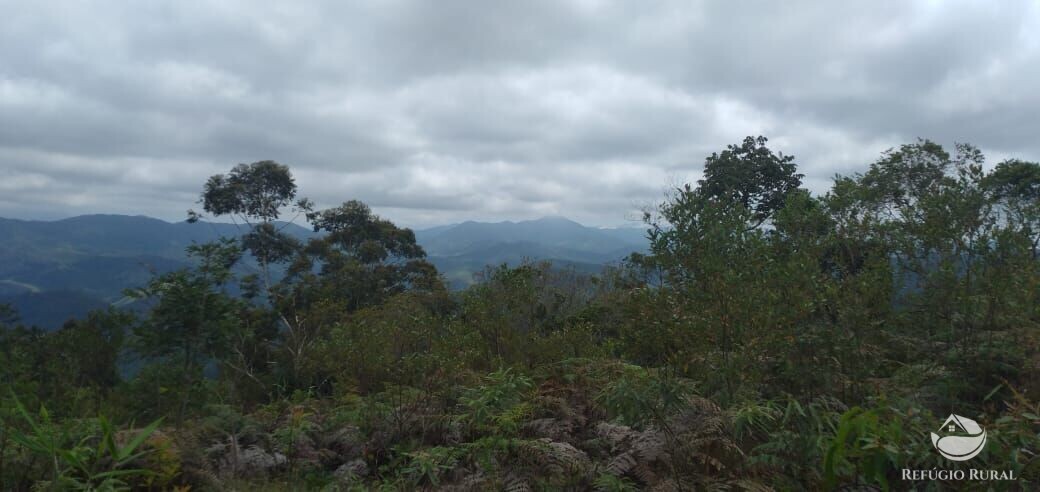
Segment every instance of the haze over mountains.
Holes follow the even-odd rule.
[[[169,271],[188,265],[184,250],[191,243],[210,241],[222,236],[236,236],[245,231],[243,227],[225,223],[171,223],[144,216],[106,215],[87,215],[54,221],[31,221],[0,218],[0,303],[8,302],[16,307],[24,323],[54,329],[67,319],[112,304],[125,304],[123,289],[144,285],[153,273]],[[545,260],[591,273],[646,247],[645,231],[641,228],[603,229],[588,227],[562,217],[546,217],[536,220],[496,223],[466,222],[415,231],[417,239],[453,288],[460,288],[472,283],[474,274],[486,266],[504,263],[514,265],[525,259]],[[313,235],[310,229],[294,224],[285,224],[285,232],[302,239]]]

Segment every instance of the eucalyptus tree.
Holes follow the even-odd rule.
[[[312,203],[306,198],[297,199],[297,185],[288,167],[274,161],[267,160],[246,164],[238,164],[228,173],[211,176],[205,184],[200,200],[205,211],[217,217],[226,216],[245,225],[248,229],[242,237],[242,247],[251,253],[260,266],[266,288],[270,289],[273,283],[270,265],[288,260],[300,246],[294,238],[284,233],[283,229],[291,220],[279,227],[276,222],[287,207],[291,207],[289,211],[296,214],[293,219],[312,210]],[[203,216],[189,209],[189,222],[195,222]]]
[[[416,242],[414,232],[374,215],[368,206],[354,199],[327,210],[315,210],[310,200],[297,198],[297,187],[288,167],[273,161],[236,165],[229,173],[212,176],[205,185],[200,200],[206,212],[218,217],[226,216],[248,227],[239,245],[252,256],[260,267],[262,286],[257,285],[256,277],[250,276],[243,279],[244,294],[262,297],[279,326],[278,350],[285,356],[281,385],[285,390],[310,384],[303,375],[312,349],[328,332],[330,326],[349,314],[362,308],[379,304],[392,296],[409,290],[439,292],[445,290],[434,267],[425,260],[425,253]],[[315,236],[304,243],[286,234],[277,222],[284,211],[294,214],[289,223],[303,215],[313,226]],[[250,362],[245,345],[257,346],[253,342],[234,347],[233,353],[239,354],[235,368],[256,382],[257,361]],[[262,325],[263,316],[248,315],[250,319]],[[189,211],[189,220],[196,220],[202,215]]]
[[[251,256],[259,268],[259,273],[247,274],[240,279],[241,291],[248,298],[262,300],[267,308],[258,310],[256,306],[246,305],[238,315],[249,329],[239,332],[227,349],[226,366],[252,383],[267,386],[261,373],[269,373],[279,331],[298,332],[298,322],[278,307],[285,302],[278,298],[280,279],[276,276],[300,251],[303,244],[283,231],[289,224],[312,209],[312,203],[305,198],[297,198],[298,189],[289,167],[268,159],[248,164],[238,164],[227,173],[211,176],[205,184],[199,200],[205,212],[215,217],[227,217],[246,228],[236,245]],[[204,216],[189,209],[188,220],[193,223]],[[286,211],[294,215],[291,219],[279,225],[278,221]]]

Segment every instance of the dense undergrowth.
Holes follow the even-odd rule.
[[[1040,165],[1009,160],[986,172],[978,150],[960,145],[953,156],[927,140],[887,152],[863,174],[836,178],[832,191],[818,198],[803,190],[792,158],[766,149],[764,139],[749,139],[707,159],[703,181],[680,189],[647,216],[650,250],[592,278],[538,263],[488,269],[476,285],[461,293],[447,292],[410,232],[375,216],[358,201],[318,213],[300,199],[287,169],[272,162],[255,163],[209,179],[201,199],[207,213],[244,219],[249,231],[242,239],[194,246],[195,268],[163,275],[134,293],[151,307],[145,317],[101,311],[51,334],[18,325],[13,312],[0,317],[0,489],[280,490],[621,490],[1034,489],[1040,481],[1040,261]],[[968,462],[949,461],[936,452],[930,439],[951,412],[976,420],[988,432],[984,451]],[[904,480],[902,470],[966,470],[970,467],[1012,473],[1010,481]],[[322,235],[305,245],[285,237],[271,224],[288,208],[305,215]],[[243,255],[258,267],[252,275],[239,275]]]

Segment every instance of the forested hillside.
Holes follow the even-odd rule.
[[[0,218],[0,303],[8,303],[17,309],[24,324],[50,330],[58,329],[69,318],[84,317],[90,310],[112,305],[128,309],[140,309],[124,293],[125,289],[144,285],[153,274],[161,274],[191,265],[185,251],[189,245],[210,242],[222,237],[238,238],[250,230],[246,225],[221,222],[171,223],[149,217],[117,215],[89,215],[54,221],[27,221]],[[515,266],[526,260],[551,260],[556,267],[573,268],[592,274],[601,273],[605,265],[616,264],[633,252],[643,252],[648,247],[644,228],[594,229],[560,217],[547,217],[538,220],[492,223],[469,222],[416,231],[417,242],[426,250],[429,261],[436,266],[451,289],[462,289],[475,283],[475,275],[489,265],[507,264]],[[286,234],[305,241],[315,234],[305,221],[275,223]],[[236,265],[236,274],[256,273],[257,264],[247,257]]]
[[[222,237],[239,237],[247,229],[230,223],[206,223],[202,224],[170,223],[149,217],[116,215],[85,215],[57,221],[29,221],[0,218],[0,302],[16,307],[24,324],[51,330],[59,328],[71,317],[83,317],[91,310],[111,305],[133,309],[132,300],[124,294],[125,289],[143,285],[155,274],[167,273],[191,265],[184,251],[190,244],[210,242]],[[311,233],[304,227],[288,224],[284,232],[305,239]],[[248,271],[249,266],[242,264],[237,271]]]
[[[465,290],[452,292],[428,255],[433,251],[471,253],[480,241],[462,247],[400,227],[354,199],[321,211],[299,194],[289,168],[269,160],[241,166],[203,181],[200,211],[188,221],[233,219],[247,227],[244,235],[190,245],[187,264],[156,272],[130,294],[149,307],[138,314],[100,309],[51,333],[23,326],[10,308],[0,313],[0,489],[277,490],[855,490],[956,488],[1034,490],[1040,481],[1040,164],[1011,159],[991,165],[969,144],[948,150],[926,139],[890,149],[853,175],[837,176],[826,194],[813,195],[804,188],[795,157],[769,149],[765,137],[749,138],[705,158],[702,180],[676,189],[644,217],[649,248],[599,273],[535,263],[488,268]],[[971,461],[951,461],[937,452],[931,441],[951,413],[972,419],[985,429],[984,448]],[[905,479],[904,470],[969,470],[1000,471],[1014,480],[972,481]],[[305,216],[317,234],[290,235],[282,220]],[[583,244],[616,254],[593,230]]]

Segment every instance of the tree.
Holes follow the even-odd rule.
[[[739,204],[751,212],[751,220],[756,228],[768,220],[783,206],[788,194],[800,186],[803,175],[797,174],[794,156],[775,153],[765,146],[768,139],[762,136],[755,138],[748,135],[740,145],[730,145],[720,153],[714,153],[706,159],[703,179],[698,181],[700,193],[708,199]]]
[[[1040,198],[1040,163],[1028,162],[1015,159],[1000,162],[985,179],[986,187],[994,193],[994,198],[998,200],[1017,200],[1036,203]]]
[[[381,304],[395,295],[410,291],[443,295],[445,289],[435,268],[425,260],[425,252],[416,242],[414,232],[374,215],[368,206],[356,200],[351,200],[335,208],[307,213],[307,217],[319,235],[311,239],[295,256],[282,279],[272,290],[274,308],[285,322],[286,329],[283,338],[291,379],[295,385],[309,384],[302,375],[309,354],[331,326],[342,321],[344,317],[361,309]]]
[[[187,253],[199,261],[197,268],[186,268],[155,277],[145,288],[129,292],[136,297],[155,299],[147,320],[134,329],[136,349],[141,355],[167,363],[179,365],[181,381],[178,422],[183,421],[191,393],[201,380],[203,367],[207,362],[224,358],[228,352],[229,344],[233,334],[240,326],[237,316],[240,306],[225,290],[228,283],[233,277],[231,269],[241,256],[241,250],[233,240],[224,239],[217,242],[190,246]]]
[[[248,228],[240,240],[241,248],[252,256],[259,268],[259,274],[245,275],[241,280],[242,294],[251,299],[260,297],[267,303],[269,310],[251,309],[240,312],[248,330],[236,333],[228,347],[229,357],[225,361],[225,365],[253,383],[264,386],[259,374],[270,369],[270,360],[263,360],[273,349],[271,344],[281,330],[293,333],[301,331],[300,320],[289,317],[281,307],[288,303],[278,297],[285,290],[278,287],[280,280],[274,277],[273,267],[296,258],[301,252],[302,244],[282,230],[300,215],[311,211],[313,205],[306,198],[297,199],[297,187],[288,166],[268,160],[247,164],[238,164],[229,173],[214,175],[206,182],[200,199],[205,211],[218,217],[229,216],[237,223],[241,221]],[[295,214],[292,220],[278,227],[277,222],[286,206]],[[189,221],[197,221],[202,216],[189,210]]]
[[[524,263],[511,269],[506,263],[494,268],[489,266],[476,275],[478,282],[461,295],[461,316],[480,336],[483,342],[484,358],[489,369],[505,364],[525,364],[532,367],[537,362],[556,357],[566,350],[561,335],[579,325],[587,325],[581,317],[593,309],[592,300],[596,292],[596,282],[572,269],[555,267],[547,261],[535,263]],[[537,349],[538,341],[553,339],[552,345],[544,344]]]
[[[276,323],[281,340],[280,348],[288,358],[288,382],[282,386],[287,389],[306,383],[301,376],[308,354],[330,325],[346,314],[381,303],[392,296],[407,291],[443,292],[444,288],[434,267],[424,259],[426,254],[416,242],[415,234],[373,214],[368,206],[358,201],[350,201],[331,209],[315,212],[309,199],[296,199],[297,188],[288,167],[272,161],[260,161],[249,165],[239,164],[226,174],[212,176],[205,185],[201,197],[205,211],[217,216],[230,216],[250,227],[241,240],[242,248],[255,258],[261,269],[262,289],[253,275],[243,279],[243,292],[252,297],[262,294]],[[284,233],[275,223],[284,208],[291,206],[297,217],[304,213],[318,235],[305,245]],[[242,337],[230,352],[238,354],[238,362],[229,366],[258,382],[250,361],[258,351],[257,337]],[[254,311],[247,316],[255,330],[263,331],[263,315]],[[274,278],[271,266],[277,264],[286,265],[279,278]],[[201,216],[189,210],[189,220],[196,220]]]
[[[54,351],[63,355],[65,367],[69,374],[69,382],[77,387],[90,388],[104,395],[120,381],[119,361],[127,329],[134,323],[134,316],[130,313],[110,308],[105,311],[96,311],[89,313],[85,320],[70,320],[58,331],[52,334]]]
[[[409,290],[435,291],[444,289],[435,268],[425,260],[426,253],[417,243],[412,229],[398,227],[391,222],[374,215],[368,205],[352,199],[338,207],[308,214],[316,232],[325,232],[323,236],[311,240],[307,248],[310,257],[318,266],[323,292],[345,300],[349,311],[380,303],[390,296]]]
[[[1040,164],[1018,160],[1009,160],[1000,163],[984,179],[983,186],[1000,209],[1004,223],[1009,227],[1021,232],[1030,242],[1033,258],[1038,258],[1040,242]]]
[[[762,374],[761,356],[749,350],[749,344],[760,339],[767,329],[785,322],[791,311],[773,289],[773,281],[787,273],[778,262],[773,261],[766,233],[759,226],[776,216],[801,182],[792,157],[774,153],[765,146],[767,139],[747,137],[741,146],[732,145],[722,152],[713,154],[706,159],[704,177],[696,187],[687,184],[661,206],[656,222],[649,215],[651,255],[643,260],[645,264],[660,267],[665,281],[664,304],[673,306],[671,323],[677,327],[672,333],[679,341],[666,357],[670,366],[680,368],[681,373],[703,375],[713,387],[721,391],[725,401],[732,401]],[[792,221],[787,221],[787,230],[793,229]]]
[[[869,193],[863,197],[868,202],[872,202],[880,206],[890,217],[911,220],[921,199],[936,190],[950,179],[948,173],[953,165],[950,154],[939,144],[925,139],[919,139],[916,143],[902,145],[897,149],[890,149],[884,152],[881,158],[874,162],[866,174],[860,177],[860,182]],[[972,158],[981,157],[971,150]]]
[[[238,164],[226,175],[214,175],[206,182],[202,196],[202,202],[206,211],[218,216],[231,215],[239,217],[247,223],[257,220],[267,222],[275,220],[279,217],[281,209],[290,204],[296,195],[297,188],[288,167],[273,161],[267,160],[248,164]]]
[[[936,402],[979,401],[1003,379],[1014,380],[1016,361],[1026,357],[1014,339],[1028,338],[1023,331],[1036,324],[1016,306],[1032,305],[1036,290],[1032,286],[1036,268],[1032,241],[1026,239],[1027,223],[1017,219],[1025,209],[1018,207],[1029,193],[1030,167],[1010,162],[986,175],[983,154],[970,144],[957,144],[953,154],[934,142],[921,140],[884,153],[865,174],[841,182],[848,192],[850,209],[858,209],[862,217],[870,217],[872,241],[883,244],[892,265],[895,294],[889,327],[909,371],[933,370],[933,376],[918,389]],[[941,362],[923,367],[914,365],[917,360],[935,359],[938,352]],[[1002,353],[1003,361],[992,360],[989,353]]]
[[[296,201],[297,187],[288,167],[274,161],[266,160],[248,164],[238,164],[226,175],[220,174],[211,176],[205,185],[200,199],[205,211],[217,216],[229,216],[244,223],[248,228],[242,239],[242,246],[252,254],[260,266],[265,286],[270,289],[272,282],[270,271],[270,264],[286,261],[299,247],[298,241],[286,234],[274,224],[285,207],[294,205],[293,211],[298,215],[311,211],[311,202],[304,198]],[[189,209],[189,222],[197,221],[202,216]]]

